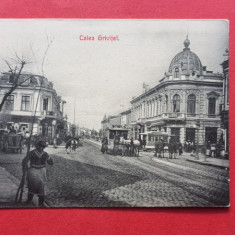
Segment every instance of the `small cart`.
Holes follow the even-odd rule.
[[[22,153],[22,148],[21,144],[22,136],[17,134],[4,134],[3,137],[3,151],[7,153],[8,152],[13,152]]]

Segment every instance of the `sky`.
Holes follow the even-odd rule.
[[[101,126],[101,121],[105,115],[117,114],[128,109],[132,98],[141,94],[143,83],[147,83],[150,88],[156,85],[168,70],[171,61],[176,54],[184,49],[183,43],[187,35],[190,41],[190,50],[197,54],[201,61],[203,66],[207,66],[207,70],[221,73],[222,69],[220,65],[224,59],[223,55],[229,44],[229,23],[224,20],[60,20],[44,19],[18,20],[2,19],[0,23],[0,71],[7,71],[4,59],[14,58],[16,53],[22,55],[30,61],[25,70],[29,72],[45,76],[48,80],[53,82],[58,95],[67,102],[64,107],[70,122],[74,122],[80,126],[98,130]],[[98,40],[98,35],[118,37],[119,41],[112,41]],[[46,55],[42,68],[42,62],[47,46],[52,41]],[[81,40],[87,36],[95,40]],[[74,118],[74,107],[75,109],[75,121]]]

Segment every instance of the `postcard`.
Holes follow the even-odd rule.
[[[229,22],[225,20],[117,20],[19,19],[1,19],[0,25],[1,34],[0,41],[0,208],[126,207],[226,207],[230,205],[229,166]]]

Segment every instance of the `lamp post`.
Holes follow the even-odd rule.
[[[196,153],[195,157],[198,161],[199,159],[199,133],[200,125],[200,121],[197,121],[196,125],[197,129],[197,138]]]
[[[64,104],[66,104],[66,101],[64,99],[62,102],[62,117],[63,119],[64,111]]]

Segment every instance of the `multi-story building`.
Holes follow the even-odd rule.
[[[229,61],[228,56],[229,56],[228,50],[226,50],[224,56],[228,57],[226,59],[225,59],[221,65],[222,65],[224,75],[223,86],[223,98],[221,116],[221,127],[223,131],[223,138],[225,150],[226,157],[229,153]]]
[[[11,95],[7,99],[0,114],[0,122],[1,128],[10,128],[10,126],[14,126],[15,129],[24,132],[28,131],[30,132],[33,127],[33,134],[39,134],[51,140],[57,135],[57,138],[63,131],[65,122],[64,124],[63,116],[61,110],[61,97],[57,95],[56,91],[53,88],[53,83],[48,81],[45,77],[37,75],[27,74],[21,74],[18,81],[25,81],[13,91]],[[12,84],[10,73],[2,73],[0,77],[0,102],[2,101],[4,94],[8,91]]]
[[[189,49],[190,42],[188,38],[184,42],[184,49],[174,57],[170,63],[169,70],[159,82],[159,84],[148,90],[131,100],[132,125],[135,139],[139,139],[139,133],[141,133],[153,130],[158,130],[166,132],[174,138],[178,139],[182,144],[186,141],[190,141],[201,146],[207,142],[216,143],[221,136],[220,113],[222,99],[223,83],[223,78],[221,74],[206,70],[206,66],[203,66],[198,56]]]

